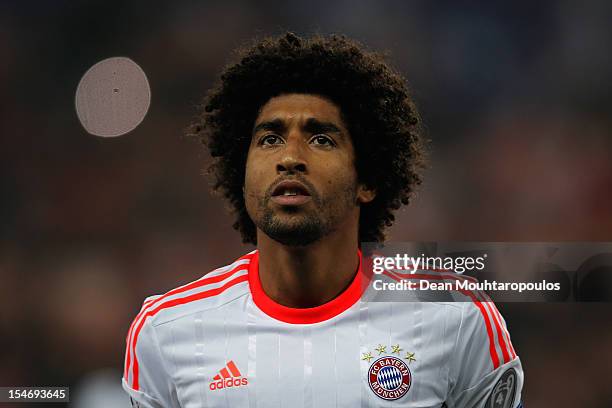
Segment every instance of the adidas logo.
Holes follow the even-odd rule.
[[[221,369],[217,375],[213,377],[213,381],[209,384],[209,388],[213,391],[219,389],[244,386],[248,385],[248,379],[243,377],[240,371],[233,361],[234,360],[230,360],[225,367]]]

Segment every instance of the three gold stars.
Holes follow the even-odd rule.
[[[390,345],[391,349],[390,354],[396,354],[399,356],[401,356],[402,349],[398,343],[394,345]],[[369,351],[362,354],[361,360],[367,361],[369,364],[374,357],[372,353]],[[383,353],[387,353],[387,346],[380,344],[373,349],[378,352],[378,355],[382,355]],[[403,358],[410,363],[416,360],[414,352],[407,352]]]

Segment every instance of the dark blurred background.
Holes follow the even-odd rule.
[[[411,206],[401,211],[389,237],[393,240],[534,241],[612,241],[612,52],[612,1],[469,2],[441,1],[273,1],[124,2],[25,1],[0,3],[0,262],[0,386],[69,385],[74,407],[128,407],[127,397],[119,388],[127,329],[145,297],[192,280],[246,252],[222,202],[209,194],[210,181],[201,175],[209,160],[199,145],[182,136],[200,100],[236,47],[253,37],[292,30],[299,33],[343,33],[376,50],[389,51],[393,65],[407,77],[424,118],[431,143],[431,163],[422,188]],[[612,308],[610,303],[500,304],[526,372],[524,398],[527,407],[612,407],[609,369],[612,365]],[[129,56],[145,70],[152,89],[152,103],[145,121],[130,134],[115,138],[100,138],[87,134],[78,122],[74,104],[76,87],[84,73],[96,62],[113,56]]]

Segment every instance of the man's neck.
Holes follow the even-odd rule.
[[[267,296],[276,302],[282,305],[295,308],[306,308],[319,306],[333,299],[341,293],[350,285],[356,274],[359,261],[357,253],[358,244],[356,231],[345,231],[333,233],[310,245],[298,247],[285,246],[269,238],[262,233],[258,233],[259,275],[262,287]]]

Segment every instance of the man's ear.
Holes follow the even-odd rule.
[[[376,190],[367,186],[363,184],[360,184],[358,188],[357,195],[357,199],[358,203],[362,204],[366,204],[372,201],[376,196]]]

